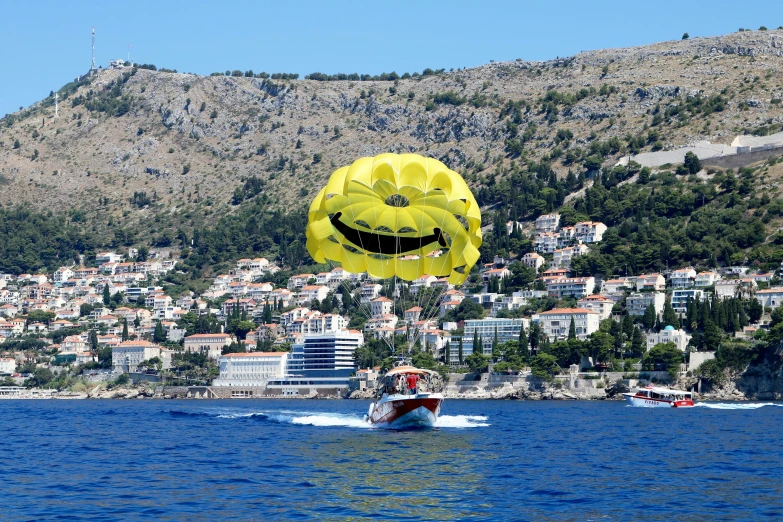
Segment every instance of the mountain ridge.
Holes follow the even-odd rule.
[[[781,72],[783,30],[769,30],[657,43],[648,46],[585,51],[571,57],[539,62],[496,62],[468,69],[390,81],[326,81],[191,75],[138,69],[104,71],[87,81],[69,84],[59,90],[59,117],[55,120],[53,96],[0,120],[0,177],[7,205],[26,203],[33,209],[67,213],[73,219],[91,224],[97,234],[108,236],[119,227],[154,236],[210,224],[217,216],[232,213],[246,198],[266,198],[269,210],[297,208],[306,204],[332,171],[360,157],[385,152],[414,152],[436,157],[462,174],[474,189],[493,184],[524,163],[546,163],[558,175],[593,171],[631,152],[671,148],[703,139],[719,142],[783,122]]]

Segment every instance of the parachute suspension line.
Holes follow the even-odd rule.
[[[441,300],[443,292],[438,288],[438,294],[433,303],[432,298],[436,289],[431,289],[428,293],[426,307],[422,308],[423,321],[421,321],[423,326],[434,317],[433,308],[439,312],[439,300]],[[440,229],[443,230],[446,216],[446,213],[443,213],[441,218]],[[416,336],[417,340],[421,338],[422,332],[417,330]],[[448,255],[452,256],[451,245],[449,245],[449,251]],[[447,199],[447,207],[449,202]],[[440,255],[443,255],[442,250]],[[426,197],[426,191],[425,193],[425,199]]]
[[[394,330],[393,328],[390,338],[385,335],[380,335],[381,339],[390,347],[393,356],[395,353],[395,349]],[[373,199],[372,207],[375,220],[376,229],[378,225],[377,207],[376,209],[375,199]],[[374,168],[370,175],[370,186],[374,191],[374,184],[373,180],[374,172]],[[365,256],[367,256],[367,250],[362,243],[360,243]],[[398,176],[399,174],[392,164],[392,168]],[[395,251],[399,242],[395,240]],[[353,205],[351,205],[352,214],[354,214]],[[353,219],[355,224],[355,215]],[[369,268],[369,262],[368,265]],[[395,272],[396,275],[396,269]],[[369,270],[368,273],[369,276]]]
[[[361,302],[353,293],[353,289],[349,287],[347,280],[348,279],[344,279],[340,282],[343,287],[343,292],[347,292],[348,294],[356,305],[358,310],[367,318],[369,319],[370,315],[368,310],[364,307],[363,307]],[[327,259],[328,264],[332,267],[332,271],[336,265],[331,260]]]
[[[363,315],[366,315],[365,310],[362,308],[360,303],[353,294],[352,289],[350,289],[345,278],[340,283],[342,286],[342,290],[343,294],[347,293],[353,300],[357,307]],[[333,261],[327,258],[327,262],[333,271],[336,266]]]

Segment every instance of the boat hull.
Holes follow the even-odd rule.
[[[640,396],[630,393],[626,393],[622,395],[629,404],[635,407],[662,408],[676,408],[691,407],[695,406],[694,402],[690,399],[674,400],[660,399]]]
[[[430,427],[435,426],[443,399],[441,394],[421,394],[415,396],[395,395],[382,398],[370,411],[368,417],[368,422],[379,427],[397,428],[420,427]]]

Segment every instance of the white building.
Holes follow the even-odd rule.
[[[544,334],[552,341],[560,339],[565,339],[568,337],[572,318],[575,324],[577,338],[582,340],[599,329],[600,318],[598,314],[585,308],[575,308],[571,309],[555,309],[541,313],[532,318],[539,323]]]
[[[542,232],[537,235],[534,241],[534,250],[539,253],[552,254],[559,244],[559,234],[552,232]]]
[[[751,279],[745,278],[747,279],[723,279],[716,282],[714,287],[716,296],[721,299],[724,299],[736,297],[742,297],[749,298],[756,291],[757,283]]]
[[[672,271],[670,275],[671,286],[675,289],[682,289],[689,288],[695,285],[696,271],[691,267],[686,267],[688,268],[679,269]]]
[[[310,280],[315,278],[315,274],[301,274],[295,275],[290,277],[287,286],[288,290],[297,290],[307,285]]]
[[[234,353],[222,355],[219,359],[219,378],[213,381],[213,386],[251,386],[264,385],[269,379],[279,379],[285,377],[287,373],[288,352],[249,352],[245,353]]]
[[[492,345],[497,331],[498,342],[501,343],[512,340],[518,340],[521,328],[529,328],[529,320],[520,318],[509,318],[505,319],[489,318],[477,320],[466,320],[464,324],[463,345],[463,356],[470,355],[474,349],[472,345],[474,334],[478,336],[482,344],[483,353],[490,356],[492,352]]]
[[[139,364],[143,361],[157,357],[162,360],[164,369],[170,368],[170,352],[153,343],[141,340],[124,341],[116,346],[112,347],[112,364],[115,370],[128,373],[137,371]]]
[[[611,279],[603,281],[601,292],[603,294],[615,294],[624,292],[626,290],[631,290],[636,288],[636,282],[631,278],[621,278],[617,279]]]
[[[232,340],[230,334],[216,333],[214,334],[197,334],[185,337],[184,342],[184,351],[204,354],[211,359],[216,360],[221,356],[223,348],[231,344]]]
[[[522,264],[537,271],[545,263],[545,259],[537,253],[531,252],[533,253],[528,253],[523,256],[520,261]]]
[[[559,229],[560,221],[560,214],[556,213],[546,214],[539,216],[536,220],[536,232],[555,232]]]
[[[576,238],[581,242],[588,243],[600,242],[607,229],[606,225],[600,222],[579,222],[574,226]]]
[[[694,281],[694,286],[698,288],[706,287],[715,285],[719,281],[721,280],[721,276],[716,272],[709,271],[703,272],[697,274]]]
[[[615,303],[612,300],[600,295],[594,294],[583,298],[577,301],[578,307],[590,310],[598,314],[601,320],[611,317],[613,307]]]
[[[372,316],[381,316],[391,314],[393,305],[393,301],[387,298],[382,296],[374,299],[371,302],[371,312]]]
[[[687,310],[687,302],[689,298],[694,301],[698,300],[702,302],[705,298],[705,291],[698,289],[681,289],[672,291],[671,305],[675,312],[679,314],[684,314]]]
[[[303,371],[317,371],[350,370],[354,368],[354,351],[364,343],[364,337],[361,332],[353,330],[343,331],[304,336],[303,357]]]
[[[649,350],[658,344],[672,342],[676,345],[678,349],[684,352],[686,349],[691,338],[684,330],[675,330],[674,327],[669,325],[659,332],[657,333],[651,333],[647,335],[647,352]]]
[[[360,299],[362,303],[368,303],[379,296],[382,288],[382,285],[374,283],[369,283],[362,286],[360,294]]]
[[[658,317],[662,315],[665,304],[665,293],[661,292],[646,292],[642,293],[634,293],[627,297],[626,302],[626,309],[629,315],[636,316],[642,316],[650,305],[654,305],[655,312]]]
[[[553,255],[553,262],[552,266],[556,268],[569,268],[573,259],[578,256],[583,255],[589,252],[589,248],[583,244],[579,244],[574,246],[554,250]]]
[[[595,286],[595,277],[590,277],[568,278],[562,278],[550,280],[546,285],[547,291],[550,296],[558,298],[567,297],[573,297],[580,298],[592,294]]]
[[[776,309],[783,301],[783,288],[779,287],[756,291],[755,297],[765,308]]]
[[[661,274],[656,273],[652,274],[644,274],[636,277],[636,290],[640,292],[645,290],[662,291],[665,289],[665,279]]]
[[[16,362],[14,358],[0,358],[0,374],[11,375],[15,373],[16,369]]]

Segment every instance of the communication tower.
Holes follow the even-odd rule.
[[[91,67],[90,72],[92,73],[96,70],[95,61],[94,48],[95,50],[95,29],[93,25],[92,30],[92,56]]]

